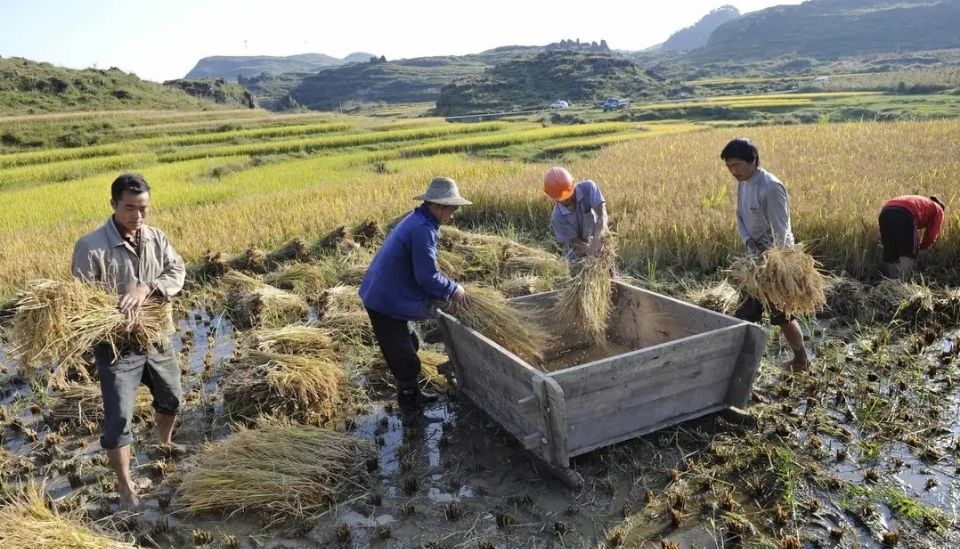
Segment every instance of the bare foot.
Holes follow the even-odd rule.
[[[795,356],[794,358],[781,364],[782,369],[792,373],[800,373],[808,369],[810,365],[809,359],[805,356]]]
[[[140,500],[136,494],[135,486],[131,483],[126,490],[118,489],[119,495],[119,505],[121,510],[129,512],[133,512],[137,511],[140,504]]]

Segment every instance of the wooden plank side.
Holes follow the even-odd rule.
[[[727,407],[723,401],[729,384],[726,379],[713,384],[700,387],[619,411],[600,420],[591,420],[581,423],[569,423],[568,428],[568,447],[571,456],[650,432]]]
[[[572,448],[569,453],[569,457],[571,458],[584,454],[593,450],[615,444],[667,428],[674,425],[710,414],[727,408],[725,404],[718,404],[716,405],[696,410],[664,420],[656,424],[646,426],[612,437],[576,448]]]
[[[744,328],[742,324],[665,343],[598,361],[547,374],[560,384],[569,403],[584,395],[610,390],[641,379],[662,369],[675,370],[693,361],[704,358],[715,358],[739,349],[744,335]]]
[[[548,377],[542,376],[533,380],[534,391],[538,397],[547,435],[547,443],[543,456],[553,465],[559,467],[568,467],[569,463],[567,444],[567,434],[566,411],[562,390],[556,382]]]
[[[638,347],[645,347],[739,324],[739,320],[668,297],[618,281],[614,283],[616,306],[611,316],[610,329],[616,339]]]
[[[461,323],[455,318],[441,311],[440,318],[444,321],[440,324],[446,332],[451,334],[447,344],[456,347],[464,345],[474,350],[484,358],[490,359],[494,367],[503,375],[508,376],[524,384],[528,383],[531,376],[543,374],[511,352],[485,336]],[[469,357],[461,357],[463,361]]]
[[[726,399],[726,403],[730,406],[744,408],[749,400],[753,384],[758,374],[760,361],[765,349],[768,335],[766,330],[755,324],[748,323],[742,347],[732,374]]]

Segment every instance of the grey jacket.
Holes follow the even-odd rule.
[[[71,270],[75,277],[99,285],[108,291],[121,295],[136,287],[140,283],[148,283],[156,293],[168,300],[182,289],[186,273],[184,262],[161,230],[144,225],[141,230],[139,252],[121,236],[111,217],[99,228],[79,240],[74,247]]]
[[[736,215],[738,233],[749,253],[756,254],[772,247],[788,247],[794,245],[794,238],[791,227],[789,208],[789,199],[784,185],[773,175],[759,167],[755,173],[749,180],[738,182]]]

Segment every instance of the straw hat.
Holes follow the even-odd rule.
[[[447,206],[459,206],[473,204],[460,195],[456,182],[452,179],[445,177],[437,177],[432,180],[426,192],[421,195],[413,197],[415,199]]]

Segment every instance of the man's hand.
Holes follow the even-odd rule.
[[[130,316],[140,308],[146,299],[152,292],[150,285],[141,283],[121,297],[119,304],[119,310],[124,313]]]
[[[468,302],[469,298],[467,294],[462,285],[458,285],[457,288],[450,298],[451,301],[459,305],[464,305]]]
[[[602,249],[604,244],[604,238],[600,235],[596,235],[590,239],[586,247],[586,254],[594,257],[598,256]]]

